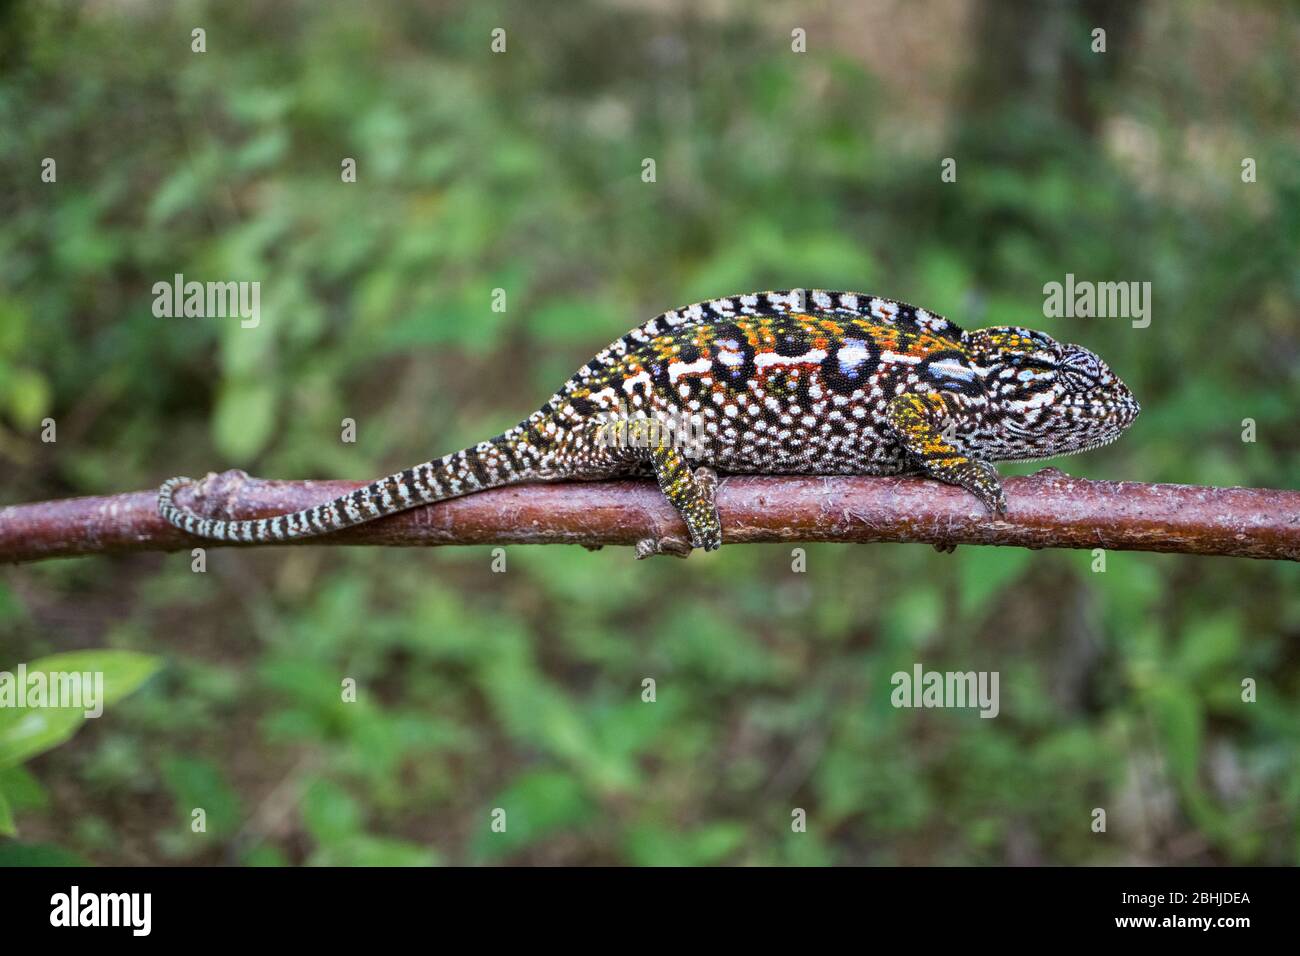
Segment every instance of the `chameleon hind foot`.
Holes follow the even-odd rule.
[[[695,470],[693,476],[697,492],[696,498],[689,510],[683,510],[683,516],[691,532],[693,546],[708,551],[720,549],[722,541],[722,531],[720,518],[716,506],[716,493],[718,485],[718,477],[713,469],[702,466]]]
[[[638,419],[629,423],[612,426],[623,430],[614,434],[637,450],[634,456],[641,461],[648,459],[661,491],[681,517],[689,533],[690,547],[710,551],[718,549],[722,542],[722,528],[715,502],[718,479],[713,469],[703,466],[693,469],[681,449],[671,444],[671,432],[667,436],[654,419]],[[663,543],[648,539],[637,544],[638,557],[674,550]]]
[[[722,542],[722,528],[715,502],[718,481],[715,471],[704,466],[693,471],[680,451],[671,447],[661,447],[653,450],[650,457],[660,489],[681,516],[689,532],[691,546],[709,551],[718,549]]]

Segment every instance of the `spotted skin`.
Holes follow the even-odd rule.
[[[159,511],[172,524],[201,537],[240,542],[275,542],[323,534],[418,506],[508,484],[650,474],[683,518],[694,547],[715,550],[724,538],[715,503],[716,473],[891,475],[918,473],[967,489],[995,518],[1008,510],[994,461],[1039,459],[1083,451],[1111,442],[1130,426],[1141,409],[1129,390],[1094,353],[1027,328],[997,327],[965,332],[940,315],[894,300],[852,292],[793,290],[733,296],[663,313],[617,340],[592,358],[543,406],[513,428],[485,442],[383,478],[355,492],[300,512],[265,519],[228,521],[207,518],[174,505],[174,492],[192,479],[170,478],[159,491]]]

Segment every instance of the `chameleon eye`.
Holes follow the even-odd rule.
[[[1072,372],[1094,380],[1102,380],[1107,371],[1103,363],[1094,353],[1082,348],[1074,348],[1065,355],[1062,363],[1065,368]]]
[[[1086,393],[1092,391],[1098,384],[1094,379],[1087,375],[1073,370],[1066,370],[1063,375],[1068,391],[1080,393]]]

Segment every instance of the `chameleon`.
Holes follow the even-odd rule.
[[[720,474],[875,475],[918,474],[968,490],[994,519],[1004,516],[1008,506],[994,462],[1039,459],[1082,452],[1110,443],[1132,424],[1141,410],[1131,391],[1094,352],[1029,328],[1002,326],[965,331],[941,315],[903,302],[861,293],[797,289],[729,296],[662,313],[616,340],[583,365],[551,398],[519,424],[486,441],[393,474],[314,508],[257,520],[219,520],[175,505],[174,493],[194,480],[172,477],[159,488],[158,510],[170,524],[201,537],[234,542],[268,543],[324,534],[426,504],[515,483],[596,480],[620,476],[651,476],[685,523],[692,548],[718,549],[724,537],[715,499]]]

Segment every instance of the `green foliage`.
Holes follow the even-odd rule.
[[[158,670],[162,663],[157,657],[124,651],[90,651],[55,654],[27,663],[22,674],[28,682],[41,681],[47,686],[53,686],[54,674],[94,675],[94,684],[81,692],[93,694],[93,699],[83,699],[84,706],[51,706],[52,700],[31,701],[18,696],[0,706],[0,835],[16,834],[12,805],[39,806],[45,802],[45,793],[37,781],[20,764],[65,742],[85,724],[88,712],[98,708],[106,709],[133,692]],[[18,675],[10,672],[6,676],[17,696]]]
[[[11,768],[62,743],[80,729],[86,718],[86,707],[27,706],[0,707],[0,769]],[[56,654],[26,664],[28,679],[43,673],[48,681],[52,672],[103,675],[103,696],[98,700],[107,708],[134,691],[159,669],[161,663],[156,657],[123,651],[93,651]]]
[[[371,476],[472,443],[521,419],[597,349],[661,309],[753,288],[819,285],[880,292],[946,312],[962,325],[1027,324],[1098,350],[1135,390],[1145,411],[1115,447],[1054,464],[1086,477],[1293,486],[1300,458],[1296,238],[1300,233],[1300,154],[1292,124],[1295,65],[1284,44],[1294,11],[1256,11],[1273,24],[1206,78],[1175,37],[1192,33],[1214,50],[1215,14],[1201,4],[1164,11],[1180,29],[1143,32],[1136,71],[1054,103],[1048,71],[991,103],[966,102],[966,74],[992,59],[963,33],[881,60],[818,30],[803,56],[749,8],[681,23],[649,4],[462,4],[421,7],[226,5],[205,8],[209,53],[189,52],[190,14],[163,5],[126,9],[28,3],[0,16],[0,103],[0,173],[11,187],[0,231],[0,449],[4,502],[152,487],[164,476],[238,466],[269,477]],[[12,569],[0,585],[0,645],[9,659],[90,661],[117,675],[110,719],[81,734],[78,713],[0,714],[0,827],[40,833],[38,844],[0,839],[0,863],[139,862],[384,865],[447,863],[1298,863],[1300,577],[1296,565],[1115,552],[1097,573],[1091,555],[993,549],[810,545],[804,574],[781,547],[724,548],[718,555],[634,563],[624,549],[510,548],[502,575],[485,548],[209,550],[207,574],[192,574],[188,554],[59,562]],[[998,670],[1001,715],[891,708],[890,675],[919,663],[934,670]],[[1066,276],[1153,282],[1153,324],[1044,318],[1042,285]],[[261,321],[155,318],[150,288],[173,277],[262,281]],[[510,53],[488,53],[489,30],[507,24]],[[39,182],[41,158],[58,158],[58,184]],[[1259,182],[1240,182],[1241,155],[1258,160]],[[958,182],[939,181],[943,156],[958,158]],[[1108,809],[1108,834],[1090,832],[1092,808]],[[1100,115],[1095,129],[1070,114],[1080,101]],[[343,417],[358,421],[357,444],[338,441]],[[58,421],[58,443],[38,440],[45,415]],[[122,700],[166,660],[165,678]],[[357,160],[358,182],[340,181],[343,158]],[[640,181],[643,158],[656,158],[657,183]],[[1258,682],[1258,702],[1242,703],[1242,679]],[[206,809],[207,833],[190,830],[193,808]],[[1258,441],[1241,442],[1242,419],[1256,420]],[[793,809],[807,810],[807,833],[791,831]]]

